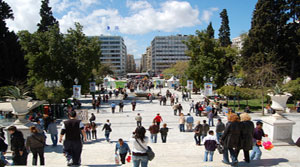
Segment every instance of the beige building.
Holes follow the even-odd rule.
[[[126,71],[129,72],[135,72],[136,68],[135,59],[134,61],[134,56],[130,54],[127,54],[127,58]]]
[[[141,72],[147,72],[147,55],[145,54],[143,54],[141,60],[140,68]]]

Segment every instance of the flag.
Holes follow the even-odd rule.
[[[116,31],[119,30],[119,26],[115,26],[115,29]]]
[[[107,26],[107,30],[110,30],[110,26]]]

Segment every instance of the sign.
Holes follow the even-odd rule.
[[[77,99],[81,98],[81,85],[73,85],[73,98]]]
[[[89,83],[90,85],[90,92],[96,92],[96,82],[91,82]]]
[[[204,95],[207,96],[213,96],[213,84],[211,83],[205,83],[204,86]]]
[[[76,110],[76,119],[83,121],[81,122],[84,123],[89,123],[89,119],[88,110]]]
[[[128,83],[125,81],[115,81],[116,88],[125,88],[125,85]]]
[[[193,90],[193,80],[187,80],[187,89],[192,90]]]

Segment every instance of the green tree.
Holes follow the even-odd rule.
[[[49,28],[55,25],[58,25],[58,22],[54,17],[51,10],[51,7],[49,7],[49,0],[43,0],[41,1],[42,3],[40,11],[40,14],[41,18],[40,23],[37,24],[38,28],[38,31],[41,32],[49,31],[51,29]]]
[[[166,69],[162,72],[164,74],[165,78],[172,78],[170,77],[174,76],[179,79],[180,79],[180,84],[184,86],[186,85],[187,79],[186,71],[187,71],[189,64],[189,62],[187,61],[179,61],[177,62],[175,63],[177,64],[172,65],[170,68]]]
[[[221,20],[222,18],[221,26],[219,30],[219,40],[221,44],[221,46],[226,47],[231,45],[230,34],[229,19],[228,20],[227,10],[225,9],[224,8],[220,14]]]
[[[286,91],[287,92],[292,94],[292,95],[291,99],[294,100],[295,104],[296,102],[296,101],[300,99],[300,78],[298,78],[294,80],[288,82],[287,84],[283,85],[283,87]]]
[[[215,34],[212,24],[212,22],[210,22],[206,30],[208,34],[209,38],[215,39],[214,38],[214,32]]]
[[[9,5],[4,1],[0,0],[0,56],[1,54],[0,59],[1,64],[0,69],[0,86],[15,84],[17,82],[21,82],[25,80],[26,80],[26,76],[27,72],[26,67],[26,63],[24,59],[24,55],[22,51],[18,41],[18,37],[16,35],[13,31],[9,31],[7,26],[5,20],[10,19],[14,19],[13,12]]]

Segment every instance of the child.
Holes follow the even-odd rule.
[[[87,138],[87,140],[91,140],[91,131],[90,133],[91,127],[89,123],[85,125],[84,130],[86,134]]]
[[[168,131],[169,128],[168,128],[166,123],[164,123],[162,128],[160,130],[161,135],[162,143],[166,143]]]
[[[214,135],[214,133],[211,129],[208,133],[209,133],[209,135],[205,137],[204,138],[203,140],[205,148],[204,162],[207,162],[208,160],[208,155],[209,153],[210,157],[209,161],[213,161],[213,156],[214,152],[217,147],[218,141],[217,143],[217,139]]]
[[[263,123],[259,121],[256,124],[256,128],[254,129],[253,140],[254,144],[253,142],[253,149],[251,153],[250,158],[252,160],[260,160],[262,154],[261,149],[260,151],[262,137],[268,137],[268,135],[264,133],[263,128],[262,130],[263,124]]]

